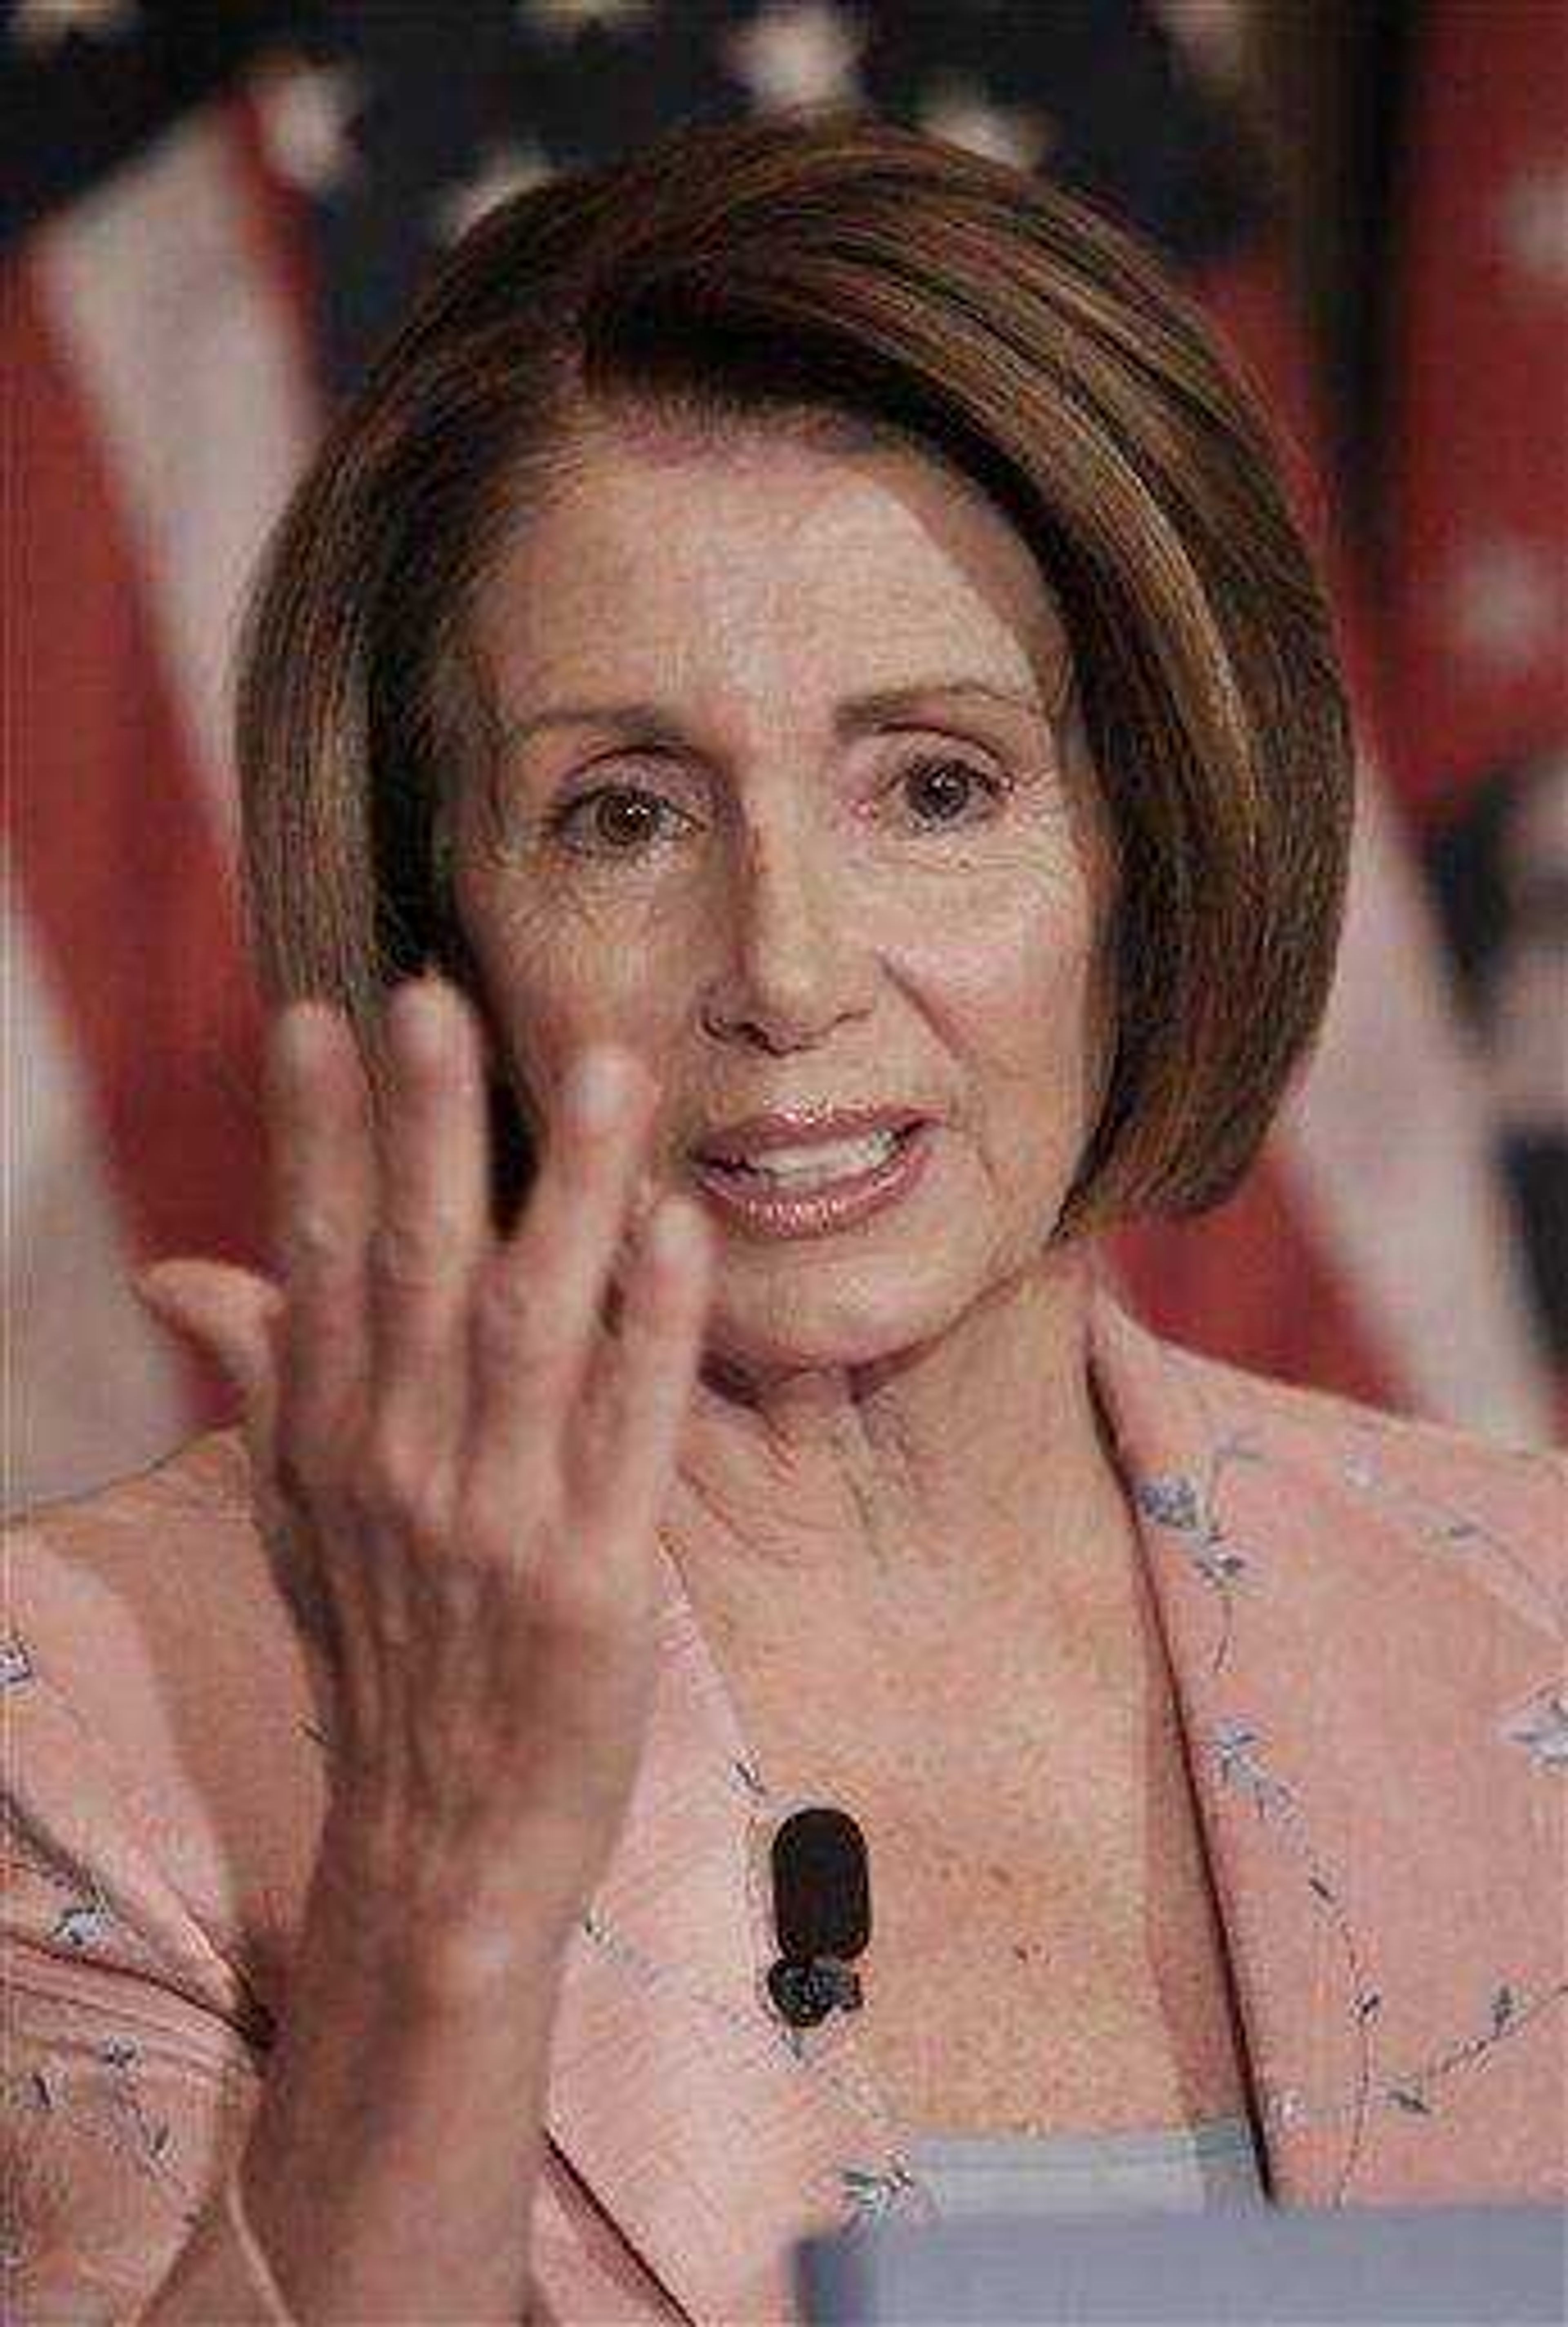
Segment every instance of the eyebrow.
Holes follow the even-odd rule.
[[[1049,716],[1047,706],[1038,697],[975,678],[953,678],[914,682],[845,698],[835,708],[834,733],[841,741],[865,731],[885,717],[919,708],[937,698],[978,696],[1043,717]],[[648,735],[664,743],[682,741],[680,725],[665,706],[649,701],[615,705],[557,705],[526,715],[506,728],[503,739],[508,745],[520,742],[546,728],[561,725],[595,725],[619,734]]]

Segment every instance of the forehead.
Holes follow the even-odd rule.
[[[518,518],[477,610],[480,641],[499,680],[529,686],[645,664],[667,678],[742,654],[753,674],[848,656],[863,676],[868,652],[892,667],[910,654],[981,652],[994,676],[1046,684],[1066,661],[1066,630],[1026,542],[979,488],[942,460],[901,445],[833,448],[773,430],[730,435],[721,442],[652,426],[602,432],[575,453],[543,499]]]

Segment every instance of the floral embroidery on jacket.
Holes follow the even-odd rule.
[[[1542,1688],[1502,1720],[1498,1734],[1509,1743],[1524,1747],[1534,1763],[1549,1773],[1568,1772],[1568,1687]]]
[[[1377,2025],[1385,2000],[1335,1875],[1318,1851],[1299,1791],[1266,1762],[1264,1724],[1255,1716],[1229,1711],[1209,1720],[1206,1743],[1224,1789],[1246,1802],[1290,1845],[1312,1907],[1332,1927],[1344,1967],[1346,2013],[1354,2040],[1357,2065],[1350,2089],[1317,2099],[1294,2088],[1264,2093],[1265,2117],[1281,2126],[1343,2122],[1347,2133],[1332,2191],[1332,2202],[1342,2202],[1360,2161],[1369,2112],[1379,2105],[1423,2118],[1435,2114],[1434,2089],[1522,2032],[1568,1994],[1568,1981],[1548,1982],[1530,1995],[1499,1970],[1488,1982],[1489,2003],[1477,2030],[1445,2036],[1424,2058],[1389,2074],[1378,2066]],[[1169,1530],[1191,1575],[1219,1599],[1220,1625],[1207,1670],[1212,1682],[1227,1669],[1237,1649],[1241,1595],[1269,1587],[1252,1559],[1234,1543],[1218,1507],[1225,1467],[1237,1459],[1269,1464],[1271,1451],[1256,1432],[1209,1429],[1210,1457],[1202,1480],[1184,1472],[1152,1475],[1133,1482],[1135,1505],[1157,1528]],[[1487,1523],[1387,1475],[1373,1452],[1376,1435],[1391,1425],[1375,1415],[1365,1423],[1368,1443],[1339,1456],[1340,1475],[1395,1518],[1403,1528],[1425,1547],[1497,1559],[1559,1639],[1568,1631],[1568,1612],[1515,1546]],[[1568,1690],[1550,1684],[1499,1715],[1494,1735],[1514,1751],[1523,1749],[1536,1770],[1555,1774],[1568,1768]],[[1176,1354],[1178,1369],[1192,1371],[1186,1353]],[[1195,1373],[1199,1402],[1208,1413],[1209,1400]]]
[[[33,1666],[23,1640],[14,1636],[0,1638],[0,1688],[19,1685],[33,1677]]]

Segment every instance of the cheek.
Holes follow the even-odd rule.
[[[1026,911],[985,914],[966,913],[936,941],[925,938],[918,974],[929,1009],[940,1012],[944,1033],[960,1063],[975,1079],[977,1099],[988,1109],[1061,1116],[1079,1085],[1088,1030],[1093,930],[1082,892],[1065,889],[1052,897],[1033,896]]]

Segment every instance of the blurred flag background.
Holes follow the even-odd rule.
[[[226,689],[237,605],[250,559],[329,414],[436,253],[504,192],[637,145],[680,119],[846,101],[1062,179],[1149,237],[1195,286],[1276,414],[1303,509],[1330,564],[1361,716],[1362,791],[1349,916],[1333,1004],[1317,1051],[1237,1197],[1199,1222],[1139,1224],[1108,1240],[1114,1274],[1155,1330],[1253,1368],[1534,1445],[1561,1441],[1568,1423],[1568,771],[1564,603],[1568,495],[1568,34],[1554,0],[0,0],[4,657],[5,1502],[12,1509],[145,1464],[234,1406],[224,1388],[147,1319],[125,1286],[128,1268],[178,1250],[266,1265],[257,1006],[240,948]]]

